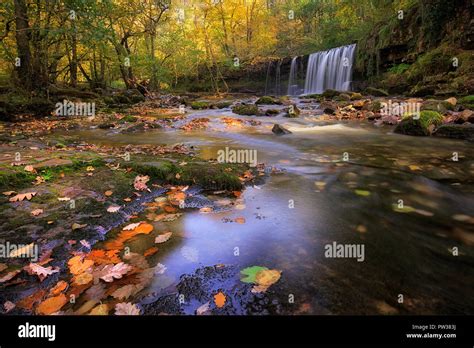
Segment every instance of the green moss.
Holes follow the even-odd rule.
[[[278,105],[283,103],[279,100],[270,96],[262,96],[264,97],[260,97],[255,103],[257,105]]]
[[[252,105],[242,104],[241,105],[237,105],[232,108],[232,112],[233,112],[240,115],[249,115],[247,116],[254,115],[259,115],[260,113],[258,108],[256,105]]]
[[[204,101],[195,101],[191,103],[191,108],[196,110],[207,109],[211,106],[210,105],[208,102]]]
[[[458,100],[458,103],[462,105],[466,108],[470,109],[474,109],[474,95],[471,95],[463,97]]]
[[[119,120],[121,121],[119,122],[126,123],[124,122],[133,123],[137,121],[137,117],[131,115],[127,115],[123,117]]]
[[[162,162],[157,165],[148,165],[140,163],[131,163],[129,166],[137,173],[143,175],[148,175],[152,178],[160,180],[163,183],[177,185],[198,185],[207,190],[218,190],[222,189],[229,190],[238,190],[242,188],[242,184],[238,176],[247,168],[245,165],[231,164],[211,164],[206,162],[200,163],[189,163],[185,166],[178,166],[170,162]]]
[[[424,128],[428,128],[431,125],[438,126],[442,124],[443,122],[443,116],[439,113],[435,111],[427,110],[423,110],[425,111],[421,111],[419,116],[419,120],[421,124]],[[411,115],[408,114],[403,116],[404,119],[412,118],[415,116]]]
[[[391,73],[397,74],[402,74],[409,69],[410,65],[405,63],[400,63],[402,64],[394,65],[389,69],[387,70]]]
[[[215,106],[216,107],[219,109],[221,109],[229,107],[233,104],[232,103],[231,101],[223,101],[216,103]]]

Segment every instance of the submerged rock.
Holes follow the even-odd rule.
[[[463,125],[455,124],[444,124],[437,128],[433,135],[435,136],[467,140],[474,141],[474,124],[461,124]]]
[[[275,124],[272,129],[272,132],[277,135],[280,135],[291,134],[292,132],[282,126],[278,124]]]

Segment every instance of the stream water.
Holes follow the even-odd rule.
[[[192,273],[199,267],[220,264],[232,264],[241,269],[255,265],[282,270],[282,278],[267,295],[284,303],[292,293],[296,303],[294,313],[300,312],[303,303],[309,314],[447,314],[474,313],[474,301],[472,295],[474,272],[473,226],[465,216],[471,216],[474,205],[474,148],[471,143],[427,137],[412,137],[393,134],[391,128],[377,128],[368,123],[326,123],[304,111],[312,106],[295,100],[303,111],[301,118],[237,116],[228,109],[196,111],[187,115],[185,122],[198,117],[210,117],[209,127],[204,130],[189,131],[175,130],[155,130],[133,134],[117,134],[109,130],[94,129],[69,133],[78,139],[93,143],[120,144],[166,144],[185,143],[195,146],[202,158],[217,158],[217,150],[226,148],[257,150],[258,161],[282,169],[283,173],[273,174],[260,186],[247,187],[242,196],[246,209],[206,214],[193,210],[186,212],[182,218],[168,223],[156,223],[157,229],[174,231],[174,236],[151,259],[167,266],[166,277],[158,277],[149,291],[158,291],[176,282],[182,274]],[[341,244],[359,244],[364,246],[365,254],[362,263],[355,258],[329,258],[325,256],[325,246],[334,242]],[[263,122],[258,126],[230,126],[221,121],[223,116]],[[131,248],[140,253],[153,246],[153,238],[144,237],[131,241]],[[286,126],[293,134],[278,137],[270,131],[275,122]],[[243,216],[246,222],[242,224],[225,221]],[[458,248],[459,256],[453,256],[452,247]],[[453,153],[458,153],[459,161],[452,161]],[[403,304],[398,302],[403,294]]]

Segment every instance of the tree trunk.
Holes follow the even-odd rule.
[[[31,54],[29,43],[29,26],[27,8],[25,0],[15,0],[14,3],[15,8],[16,38],[17,52],[19,60],[16,66],[18,77],[23,87],[28,90],[32,90],[32,77]]]

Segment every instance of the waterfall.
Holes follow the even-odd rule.
[[[309,56],[304,89],[304,94],[310,94],[314,93],[319,94],[323,93],[327,89],[333,89],[341,91],[349,91],[352,78],[352,68],[354,60],[356,44],[346,46],[339,47],[326,51],[318,52],[314,53]]]
[[[297,95],[298,86],[297,79],[298,57],[293,57],[291,62],[289,78],[288,83],[288,90],[287,94],[291,96],[293,95]]]
[[[267,69],[265,88],[265,95],[275,95],[277,96],[282,95],[281,76],[281,67],[283,62],[282,58],[276,62],[275,68],[273,68],[274,64],[274,61],[269,62]]]

